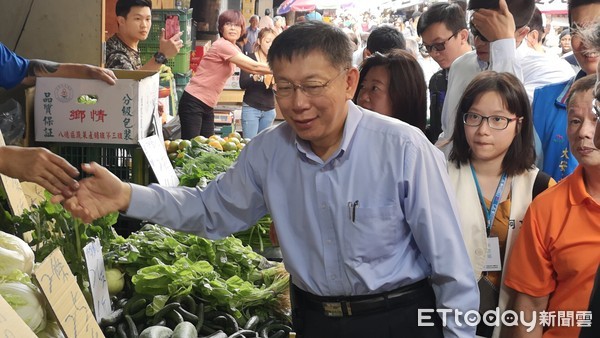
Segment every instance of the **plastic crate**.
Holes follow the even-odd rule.
[[[174,74],[175,82],[177,86],[186,86],[189,82],[191,79],[192,75],[192,71],[190,69],[188,72],[184,73],[176,73]]]
[[[187,73],[190,69],[190,58],[191,48],[181,48],[179,53],[173,58],[168,59],[166,65],[170,67],[173,73]],[[156,53],[157,49],[148,50],[144,50],[140,48],[140,57],[143,65]]]
[[[145,185],[150,184],[150,167],[143,152],[142,148],[136,145],[87,144],[83,146],[79,144],[63,143],[55,143],[46,145],[52,152],[66,159],[69,163],[77,168],[81,168],[81,163],[88,163],[92,161],[96,162],[103,166],[116,176],[123,181],[128,182]]]
[[[180,31],[183,32],[181,38],[186,48],[193,48],[192,44],[195,40],[195,33],[196,29],[193,27],[192,16],[193,8],[186,9],[152,9],[152,25],[147,39],[139,43],[140,45],[158,47],[162,30],[165,26],[165,22],[168,16],[173,15],[177,15],[179,18]]]

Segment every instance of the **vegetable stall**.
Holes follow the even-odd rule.
[[[4,198],[0,219],[0,294],[39,337],[64,337],[60,326],[32,276],[34,266],[48,257],[56,248],[60,248],[66,262],[93,310],[89,271],[82,249],[96,238],[100,243],[104,260],[105,280],[110,296],[110,313],[97,321],[105,337],[283,337],[292,336],[289,297],[289,276],[281,262],[270,260],[260,254],[272,247],[267,233],[271,222],[268,215],[247,231],[218,240],[209,240],[190,234],[174,231],[157,224],[147,223],[124,238],[113,229],[118,214],[109,215],[89,224],[82,223],[59,205],[50,203],[48,194],[46,199],[18,216],[9,214]],[[165,146],[181,185],[202,187],[233,165],[239,151],[248,141],[233,133],[226,138],[216,137],[167,141]],[[28,244],[22,239],[24,235],[31,238]]]

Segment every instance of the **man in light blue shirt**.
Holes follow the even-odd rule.
[[[164,188],[157,185],[146,187],[123,183],[98,164],[84,165],[83,169],[94,176],[81,181],[76,196],[63,202],[67,209],[87,221],[117,209],[134,218],[148,219],[175,229],[215,239],[246,229],[268,212],[273,218],[286,267],[293,279],[292,294],[294,329],[302,337],[396,337],[474,337],[475,327],[464,323],[462,313],[478,310],[479,295],[475,279],[461,234],[443,154],[429,142],[422,132],[405,123],[355,106],[351,101],[357,86],[360,72],[352,66],[350,42],[342,30],[320,22],[312,21],[293,25],[278,36],[271,47],[268,60],[275,77],[277,102],[286,121],[259,134],[245,147],[234,166],[204,188]],[[447,311],[445,322],[433,311]]]

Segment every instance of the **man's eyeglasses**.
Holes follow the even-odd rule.
[[[341,72],[331,79],[323,83],[319,81],[307,81],[301,84],[296,84],[286,81],[276,81],[274,88],[275,95],[279,97],[289,97],[294,93],[296,89],[300,89],[305,95],[313,97],[322,95],[327,87],[336,79],[342,74],[348,70],[348,68],[344,68]]]
[[[592,102],[592,105],[593,111],[595,114],[597,118],[597,121],[600,121],[600,102],[598,99],[594,98]]]
[[[430,52],[435,51],[440,52],[445,50],[445,44],[451,39],[456,36],[458,32],[453,34],[448,38],[442,42],[438,43],[434,43],[430,45],[422,44],[421,43],[420,49],[423,51],[427,51],[427,53],[432,53]]]
[[[480,126],[484,119],[487,120],[488,126],[492,129],[499,130],[503,130],[507,128],[510,122],[517,120],[519,118],[509,118],[502,116],[495,116],[497,115],[489,116],[483,116],[476,113],[463,113],[463,121],[466,126],[476,127]]]

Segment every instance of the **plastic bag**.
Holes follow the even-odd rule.
[[[10,99],[0,105],[0,129],[4,137],[4,140],[7,145],[18,145],[22,144],[25,130],[25,123],[24,114],[21,106],[15,99]]]
[[[181,138],[181,125],[179,117],[179,115],[177,115],[169,121],[167,123],[163,124],[163,135],[165,140],[173,140]]]

